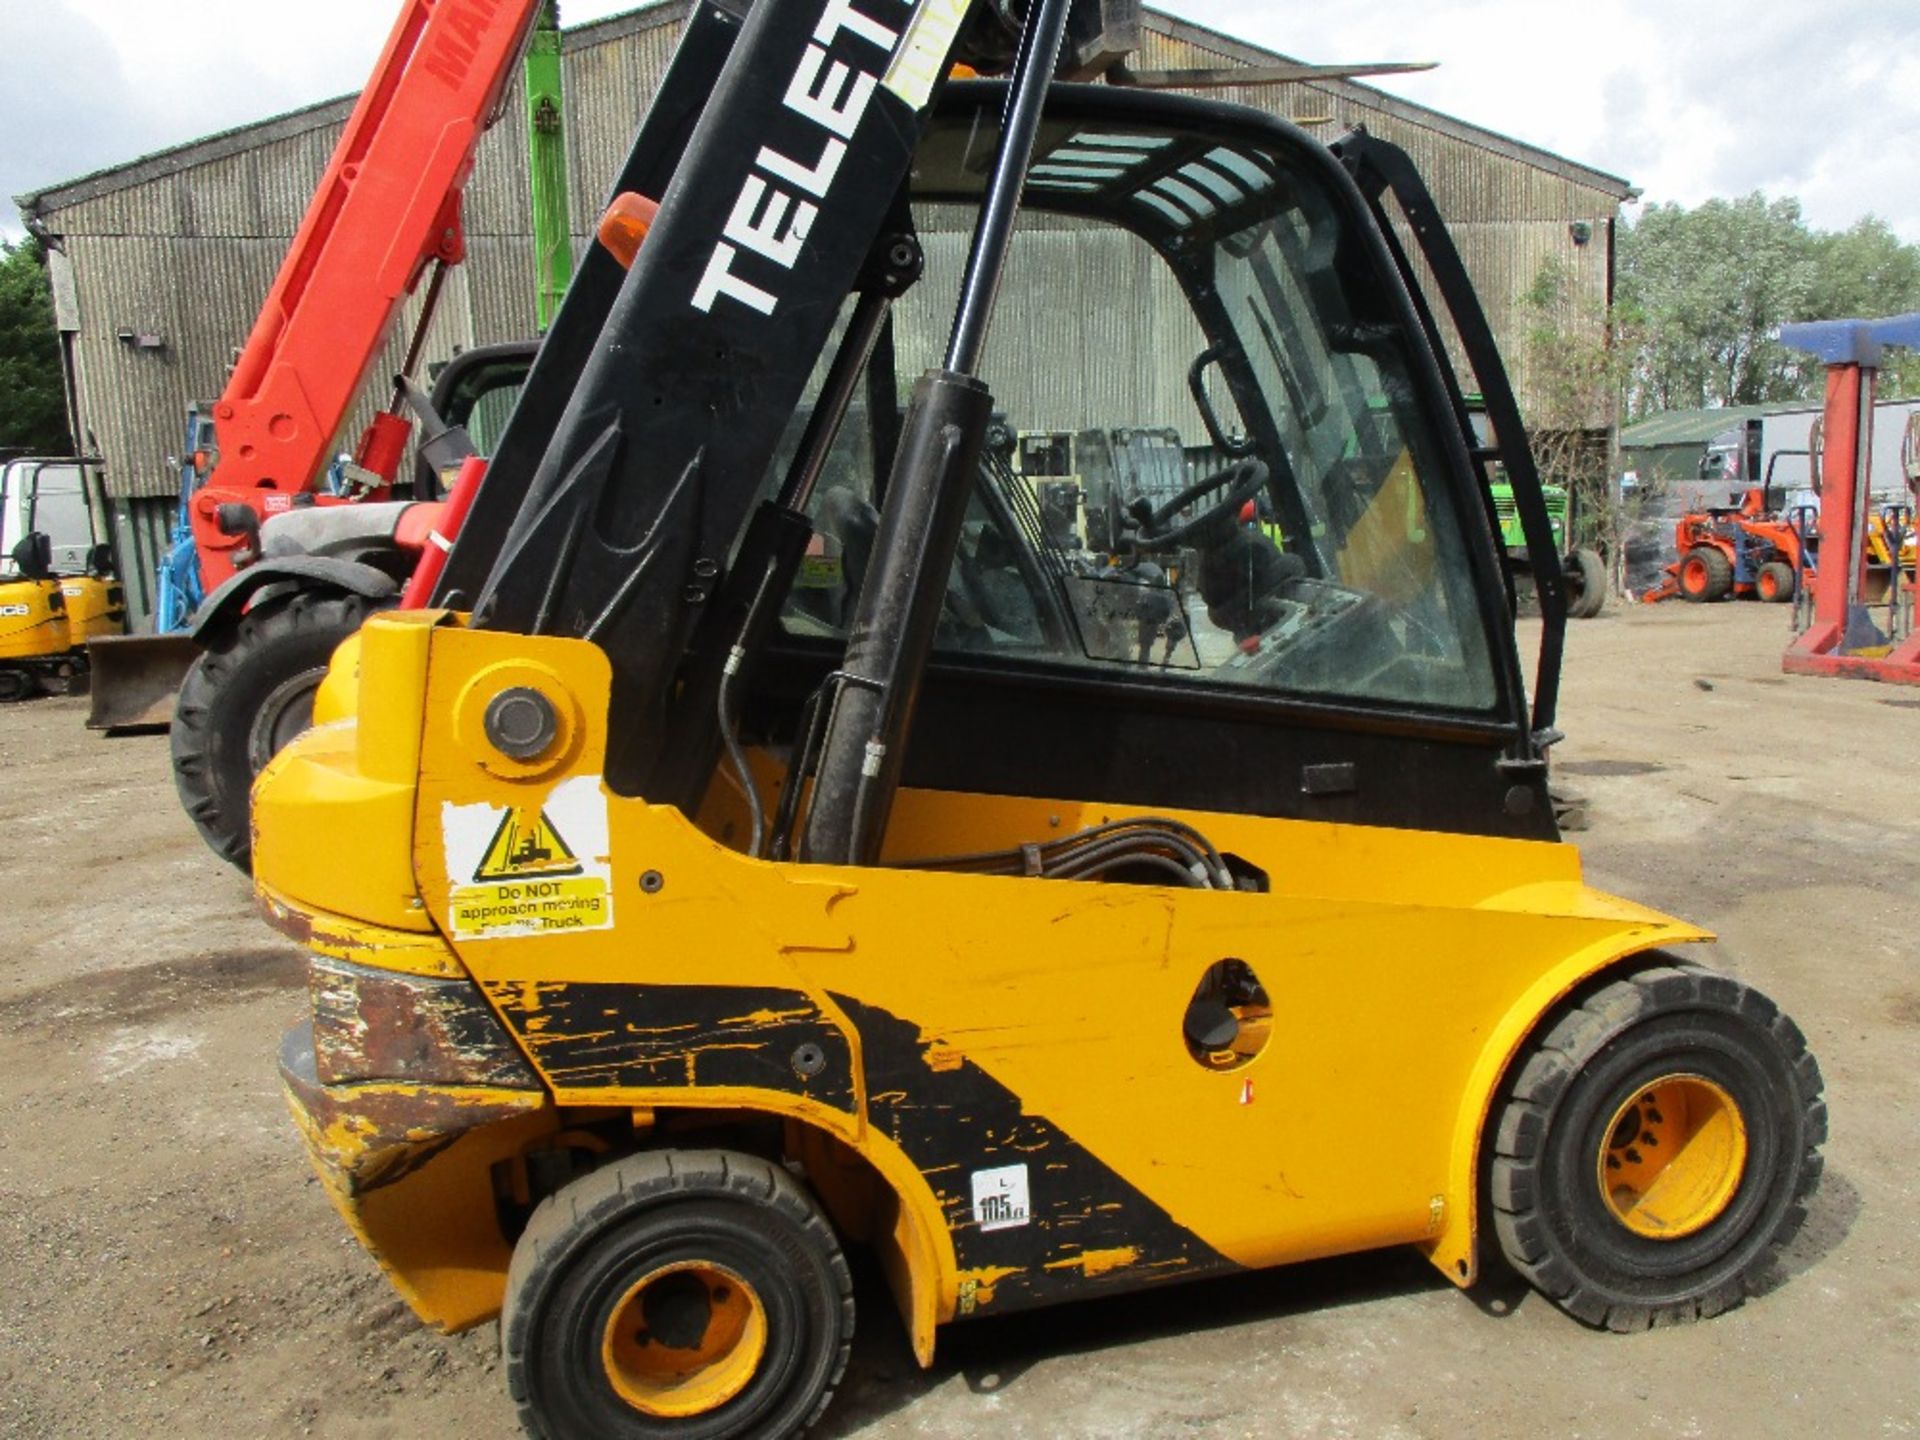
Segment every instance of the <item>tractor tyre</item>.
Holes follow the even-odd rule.
[[[501,1344],[508,1388],[527,1434],[537,1440],[727,1440],[797,1436],[823,1412],[848,1362],[855,1315],[850,1273],[834,1233],[813,1201],[783,1168],[757,1157],[727,1151],[651,1151],[622,1158],[570,1184],[540,1203],[514,1249],[501,1322]]]
[[[1567,558],[1564,568],[1568,600],[1568,616],[1573,619],[1589,619],[1598,616],[1605,607],[1609,585],[1608,570],[1602,557],[1591,548],[1582,547],[1573,550]]]
[[[1530,1045],[1497,1123],[1489,1189],[1495,1230],[1508,1262],[1559,1307],[1587,1324],[1623,1332],[1718,1314],[1739,1305],[1768,1275],[1779,1248],[1797,1232],[1821,1173],[1827,1122],[1820,1072],[1799,1029],[1759,992],[1729,978],[1692,966],[1667,965],[1635,973],[1599,988]]]
[[[1702,545],[1688,552],[1681,560],[1679,572],[1679,588],[1684,598],[1694,603],[1707,603],[1724,599],[1733,592],[1734,574],[1732,563],[1717,547]]]
[[[1796,576],[1792,567],[1782,561],[1770,561],[1763,565],[1757,573],[1755,589],[1757,598],[1765,603],[1787,603],[1793,599],[1796,591]]]
[[[205,637],[206,648],[189,669],[179,693],[170,732],[170,746],[177,789],[184,808],[214,852],[244,872],[251,868],[250,790],[254,778],[275,753],[310,724],[314,696],[333,652],[377,607],[372,600],[336,591],[299,590],[255,605],[224,631]]]

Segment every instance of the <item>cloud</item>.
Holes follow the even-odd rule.
[[[46,7],[0,6],[0,91],[11,98],[0,110],[0,212],[13,221],[11,196],[48,183],[112,164],[129,156],[129,139],[144,133],[145,121],[104,31],[57,3]]]
[[[1476,0],[1440,7],[1423,0],[1374,0],[1366,6],[1276,7],[1264,0],[1170,0],[1173,13],[1313,62],[1434,58],[1443,63],[1436,73],[1379,80],[1379,88],[1630,179],[1653,200],[1687,203],[1758,189],[1802,198],[1811,224],[1842,229],[1865,213],[1880,214],[1912,243],[1920,238],[1920,58],[1911,0],[1841,0],[1816,8],[1794,0],[1608,0],[1547,4],[1534,0]]]
[[[1373,0],[1366,6],[1274,6],[1270,0],[1159,0],[1177,15],[1307,60],[1435,59],[1436,73],[1381,80],[1382,89],[1633,180],[1653,200],[1695,202],[1756,189],[1801,197],[1811,224],[1841,229],[1865,213],[1878,213],[1911,242],[1920,238],[1920,46],[1914,45],[1913,0],[1840,0],[1816,8],[1796,0],[1600,0],[1469,0],[1441,7],[1428,0]],[[0,195],[11,195],[358,88],[370,70],[397,11],[397,0],[331,0],[317,7],[263,0],[0,0],[0,84],[17,100],[0,117]],[[562,0],[566,21],[575,25],[632,7],[621,0]],[[13,232],[11,208],[0,204],[0,224]]]

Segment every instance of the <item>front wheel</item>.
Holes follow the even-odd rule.
[[[1740,1304],[1802,1222],[1821,1173],[1827,1122],[1820,1073],[1800,1031],[1765,996],[1731,979],[1691,966],[1648,969],[1605,986],[1560,1019],[1529,1051],[1498,1122],[1490,1182],[1495,1230],[1509,1262],[1558,1306],[1588,1324],[1625,1332],[1717,1314]]]
[[[331,591],[302,590],[257,604],[223,633],[208,638],[208,647],[190,668],[178,696],[169,740],[177,788],[184,808],[214,852],[243,871],[250,870],[250,792],[254,778],[276,752],[310,725],[314,697],[334,650],[360,626],[377,605],[364,597]]]
[[[824,1409],[847,1364],[854,1323],[850,1273],[832,1230],[810,1198],[784,1169],[756,1157],[722,1151],[657,1151],[626,1157],[569,1185],[540,1204],[517,1243],[510,1267],[500,1334],[508,1386],[527,1434],[537,1440],[771,1440],[800,1434]]]
[[[1570,552],[1564,567],[1568,599],[1567,614],[1571,619],[1591,619],[1602,613],[1606,602],[1609,580],[1606,562],[1594,549],[1581,547]]]
[[[1733,592],[1735,580],[1733,563],[1721,550],[1709,545],[1702,545],[1688,552],[1681,560],[1678,577],[1680,593],[1688,602],[1709,603],[1724,599]]]
[[[1768,603],[1787,603],[1794,598],[1796,587],[1796,576],[1792,567],[1781,561],[1770,561],[1760,567],[1756,577],[1756,595],[1762,601]]]

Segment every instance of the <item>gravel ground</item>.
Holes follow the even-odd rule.
[[[1756,605],[1669,605],[1573,627],[1559,772],[1593,799],[1593,829],[1579,838],[1594,882],[1710,925],[1723,936],[1719,962],[1772,993],[1807,1031],[1827,1077],[1834,1129],[1825,1183],[1776,1289],[1718,1321],[1624,1338],[1590,1333],[1510,1283],[1462,1296],[1411,1253],[1386,1253],[960,1327],[945,1333],[937,1367],[919,1373],[875,1277],[861,1277],[862,1328],[849,1378],[819,1434],[874,1437],[1457,1436],[1900,1436],[1920,1433],[1920,1238],[1914,1219],[1920,1008],[1913,755],[1920,751],[1920,692],[1780,676],[1785,612]],[[0,983],[0,1435],[458,1436],[494,1440],[515,1435],[488,1328],[450,1340],[421,1330],[335,1217],[308,1172],[274,1081],[276,1040],[305,1005],[300,957],[252,916],[248,887],[208,855],[173,801],[163,736],[105,740],[83,731],[84,701],[54,700],[0,710],[0,818],[7,838]]]

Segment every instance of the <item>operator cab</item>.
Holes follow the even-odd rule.
[[[1296,129],[1204,103],[1128,98],[1125,119],[1102,90],[1057,89],[1038,144],[981,374],[999,412],[969,505],[908,760],[907,784],[1021,794],[1097,793],[1116,801],[1549,837],[1549,806],[1517,801],[1497,762],[1526,724],[1499,568],[1465,446],[1398,268],[1328,150]],[[866,403],[850,410],[810,509],[817,538],[786,609],[782,675],[789,705],[814,686],[840,652],[871,548],[905,388],[898,380],[937,365],[974,215],[998,137],[995,103],[951,98],[914,165],[913,210],[927,273],[896,307],[870,372]],[[807,417],[802,412],[772,470],[779,476]],[[1020,736],[980,754],[978,735]],[[1213,763],[1223,746],[1242,766]]]
[[[47,536],[48,566],[54,575],[74,576],[97,572],[110,565],[110,552],[97,535],[87,485],[98,484],[98,463],[70,458],[28,458],[11,459],[0,471],[0,554],[11,558],[26,538],[36,532]]]

